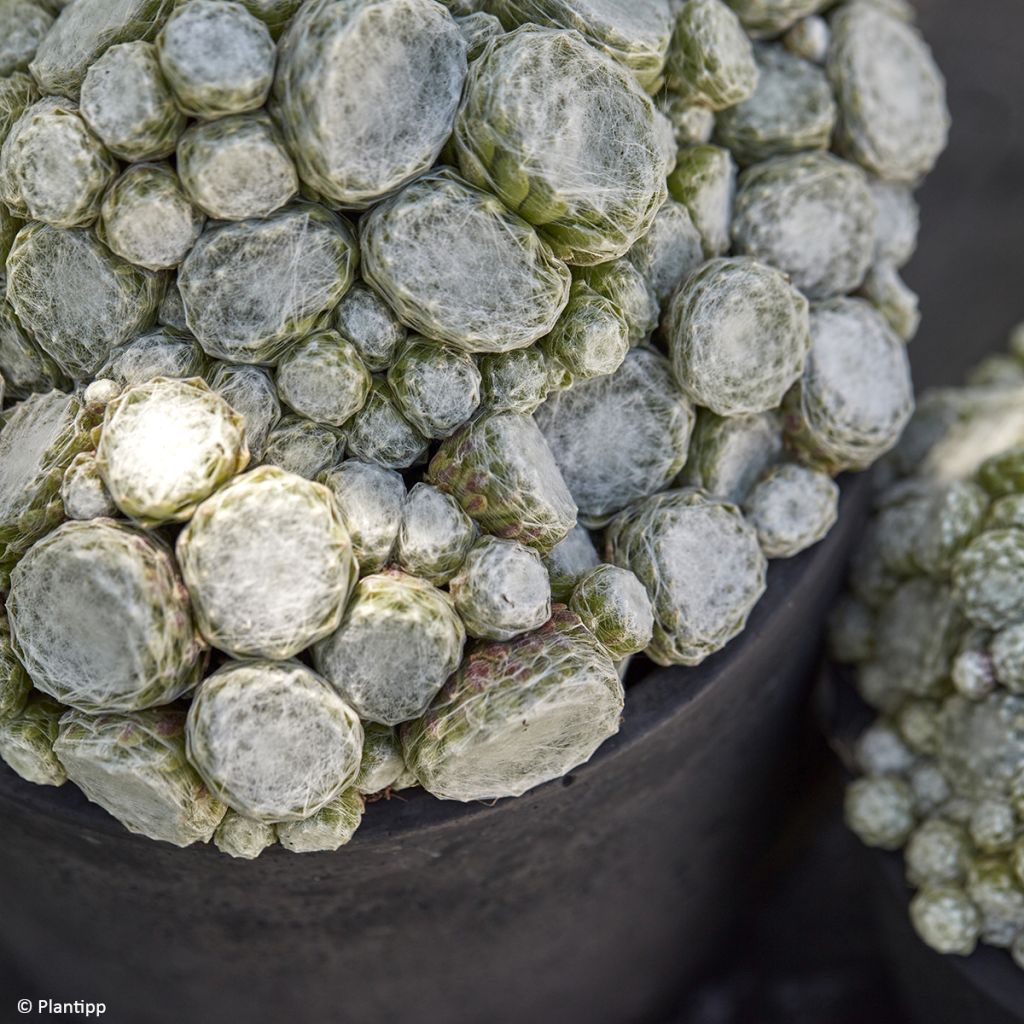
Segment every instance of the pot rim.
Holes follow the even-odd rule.
[[[452,829],[471,819],[483,820],[509,806],[529,804],[627,755],[654,733],[669,726],[720,679],[745,660],[755,661],[758,638],[771,631],[782,610],[799,601],[802,580],[809,584],[817,569],[836,559],[844,560],[861,524],[861,513],[870,498],[870,473],[840,478],[840,516],[827,538],[795,558],[770,561],[766,593],[754,608],[743,632],[725,648],[695,667],[675,666],[661,668],[640,657],[628,673],[635,678],[638,667],[644,674],[627,688],[626,707],[620,732],[603,744],[590,761],[561,778],[542,784],[519,798],[504,798],[490,803],[438,800],[419,787],[386,801],[389,813],[367,813],[351,844],[392,843],[414,832],[419,838],[433,831]],[[0,762],[0,799],[43,814],[79,831],[99,833],[132,841],[152,841],[134,835],[98,805],[90,803],[72,782],[59,787],[33,786]],[[182,850],[194,856],[223,856],[209,843],[196,843]],[[263,855],[281,853],[272,848]]]

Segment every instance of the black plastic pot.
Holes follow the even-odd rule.
[[[32,787],[5,771],[0,774],[0,946],[20,980],[1,985],[4,1008],[23,995],[105,1001],[109,1020],[145,1024],[241,1020],[249,1022],[491,1024],[652,1024],[670,1013],[688,979],[705,964],[742,904],[763,852],[775,835],[793,767],[786,762],[818,649],[819,628],[866,509],[866,480],[845,482],[841,522],[826,541],[797,559],[772,565],[768,590],[744,635],[697,670],[654,670],[630,689],[623,732],[586,766],[564,780],[491,807],[441,803],[421,793],[371,806],[355,841],[335,854],[293,855],[275,848],[253,863],[233,861],[209,847],[180,850],[131,836],[69,786],[57,791]]]

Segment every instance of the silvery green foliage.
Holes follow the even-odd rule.
[[[622,363],[630,349],[630,329],[619,307],[593,289],[583,280],[577,280],[571,285],[569,302],[552,331],[541,343],[541,350],[547,358],[550,376],[564,378],[563,387],[575,381],[584,381],[614,373]]]
[[[322,207],[306,203],[290,206],[265,219],[224,224],[207,229],[182,265],[177,279],[189,326],[209,355],[231,362],[274,364],[288,346],[311,330],[320,315],[332,309],[350,286],[358,260],[354,236],[346,221]]]
[[[649,645],[653,635],[654,618],[651,602],[644,587],[636,576],[628,570],[608,564],[597,567],[584,577],[576,586],[569,601],[569,609],[578,615],[582,623],[598,640],[611,657],[617,661],[643,650]]]
[[[101,410],[121,392],[122,386],[116,382],[103,378],[98,378],[85,387],[82,393],[82,399],[87,407],[96,409],[97,413]]]
[[[279,131],[266,114],[243,114],[195,124],[179,138],[177,145],[177,167],[182,184],[192,201],[208,216],[221,221],[265,217],[284,206],[298,191],[299,183],[296,171]]]
[[[329,488],[272,466],[264,466],[236,478],[201,504],[177,540],[176,551],[182,574],[191,595],[198,627],[212,645],[236,657],[289,658],[335,630],[340,622],[357,570],[349,537]],[[273,587],[262,584],[273,579]]]
[[[102,194],[116,176],[118,166],[103,145],[89,129],[74,105],[62,99],[47,97],[27,108],[11,128],[0,152],[0,198],[15,215],[63,228],[87,226],[96,219]]]
[[[857,740],[854,752],[857,767],[863,774],[871,776],[881,776],[889,774],[898,774],[909,771],[916,759],[914,754],[903,740],[898,730],[891,724],[882,720],[878,720],[863,732]]]
[[[643,348],[632,350],[616,374],[581,383],[553,395],[537,410],[536,420],[585,523],[599,525],[637,499],[646,497],[668,486],[684,466],[694,424],[694,408],[674,383],[668,361],[658,354]]]
[[[674,170],[667,179],[671,196],[686,208],[701,237],[704,255],[708,258],[724,255],[731,247],[731,225],[737,173],[735,161],[728,150],[718,146],[704,144],[691,146],[681,150]]]
[[[622,686],[612,660],[574,614],[561,607],[543,628],[508,641],[477,645],[421,718],[404,725],[400,733],[405,761],[421,785],[437,797],[467,802],[520,795],[587,762],[599,746],[618,731],[624,698]]]
[[[977,625],[996,630],[1003,629],[1024,617],[1024,595],[1017,584],[1024,565],[1024,531],[1015,529],[996,529],[982,532],[958,555],[952,566],[952,577],[957,599],[967,617]]]
[[[114,349],[98,373],[100,379],[111,381],[119,387],[144,383],[159,377],[182,379],[204,376],[210,363],[194,338],[158,327]]]
[[[1020,816],[1024,808],[1024,739],[1020,690],[1023,610],[1019,582],[1024,553],[1018,519],[1021,488],[1020,425],[1013,416],[1020,390],[997,377],[985,384],[929,395],[896,457],[888,461],[889,475],[854,582],[865,597],[880,601],[877,614],[869,618],[866,639],[841,653],[856,664],[862,692],[896,724],[915,757],[911,765],[889,763],[887,778],[912,788],[915,816],[924,818],[904,850],[909,881],[920,889],[911,906],[911,918],[921,938],[939,952],[968,954],[978,942],[1010,948],[1024,925]],[[850,822],[870,841],[902,846],[898,828],[864,830],[862,812]],[[871,731],[877,735],[888,727],[876,724]]]
[[[0,615],[0,723],[7,721],[19,715],[24,710],[33,691],[32,681],[14,652],[11,642],[10,629],[5,615]]]
[[[670,297],[677,285],[704,261],[703,236],[695,224],[686,206],[669,197],[658,212],[648,232],[636,242],[629,252],[629,258],[641,272],[662,304]]]
[[[815,544],[825,536],[837,520],[839,488],[826,473],[803,466],[787,463],[770,468],[754,486],[743,505],[746,516],[757,532],[762,549],[769,558],[789,558]]]
[[[909,342],[916,334],[921,321],[918,295],[910,289],[901,277],[898,270],[892,264],[874,264],[866,274],[860,294],[871,302],[883,315],[893,330],[902,341]],[[1024,383],[1024,366],[1018,364],[1013,368],[1021,370],[1019,383]]]
[[[795,23],[784,35],[782,41],[787,50],[795,55],[815,64],[823,65],[827,58],[831,35],[828,23],[824,18],[816,15],[810,15]]]
[[[653,640],[646,653],[658,664],[698,664],[741,632],[749,614],[765,590],[767,564],[754,530],[736,506],[712,497],[697,489],[686,488],[659,494],[631,506],[610,523],[606,537],[609,561],[634,572],[645,586],[652,601],[655,620]]]
[[[276,378],[277,390],[281,400],[297,413],[310,419],[340,427],[350,420],[365,404],[371,386],[371,376],[354,346],[331,329],[309,335],[287,350],[278,363]]]
[[[112,45],[88,70],[81,88],[81,114],[92,130],[115,156],[127,161],[153,160],[168,157],[174,152],[176,139],[186,127],[187,118],[177,107],[160,67],[156,47],[145,40]]]
[[[544,624],[551,615],[551,593],[548,575],[538,552],[516,541],[484,536],[477,541],[468,553],[461,567],[449,583],[449,592],[470,636],[494,640],[507,640]]]
[[[90,435],[95,419],[76,397],[55,390],[44,394],[33,395],[10,410],[0,433],[0,589],[5,589],[10,571],[30,546],[59,523],[63,515],[59,492],[63,473],[76,455],[92,447]]]
[[[0,147],[3,144],[12,127],[26,109],[39,100],[39,94],[34,82],[29,75],[20,72],[16,72],[8,77],[0,77]]]
[[[908,784],[899,778],[890,775],[857,779],[847,787],[845,801],[845,817],[847,824],[865,844],[888,850],[900,849],[916,825],[913,794]]]
[[[991,387],[1008,387],[1015,388],[1024,384],[1024,364],[1012,356],[996,354],[984,358],[972,369],[967,378],[967,383],[972,386]]]
[[[191,116],[208,119],[257,110],[265,104],[274,76],[276,49],[267,27],[237,3],[225,3],[214,0],[189,0],[176,6],[156,39],[160,65],[182,111]]]
[[[360,769],[352,787],[361,794],[370,795],[380,793],[389,789],[405,771],[405,765],[397,735],[393,727],[369,722],[364,728],[364,741]]]
[[[19,656],[39,690],[85,712],[132,711],[170,703],[195,685],[203,668],[203,645],[193,625],[189,596],[179,577],[170,550],[150,536],[107,518],[80,522],[67,522],[36,543],[12,572],[7,609]]]
[[[393,569],[360,579],[339,628],[312,648],[314,665],[364,720],[393,726],[420,715],[461,662],[466,631],[449,595],[425,581]]]
[[[980,850],[986,853],[996,853],[1007,852],[1013,845],[1017,830],[1014,809],[1009,802],[992,798],[984,798],[975,805],[969,823],[969,831],[972,842]]]
[[[348,423],[348,447],[350,454],[360,459],[394,469],[405,469],[422,460],[427,451],[428,441],[402,414],[387,382],[379,379],[373,381],[367,401],[360,412]]]
[[[189,520],[201,502],[247,466],[250,456],[244,440],[244,419],[201,379],[178,380],[160,377],[149,382],[130,386],[106,406],[96,456],[97,468],[118,509],[145,527]]]
[[[4,28],[4,36],[0,44],[0,77],[6,77],[17,71],[24,71],[34,56],[38,46],[53,24],[53,15],[35,0],[0,0],[0,21]]]
[[[965,876],[971,852],[968,837],[962,827],[939,818],[929,818],[916,829],[909,839],[904,851],[908,880],[913,885],[920,887],[961,883]]]
[[[724,416],[765,411],[776,407],[802,372],[810,345],[807,301],[780,271],[746,256],[711,260],[681,284],[669,307],[665,328],[673,369],[680,387],[695,403]]]
[[[780,460],[783,452],[782,420],[775,411],[720,417],[707,410],[699,410],[683,476],[685,482],[735,504],[742,504],[754,484],[766,469]]]
[[[955,655],[958,637],[955,632],[962,618],[948,583],[915,577],[898,585],[880,606],[875,641],[875,661],[884,672],[887,685],[891,687],[893,678],[899,678],[902,689],[916,696],[935,696],[941,692]]]
[[[625,4],[610,0],[496,0],[492,5],[508,29],[526,23],[579,31],[592,46],[605,52],[632,73],[647,92],[655,92],[660,85],[673,26],[672,13],[666,0],[638,0]]]
[[[1024,926],[1024,889],[1012,868],[1003,858],[991,857],[978,857],[968,870],[966,892],[981,915],[981,940],[987,944],[999,947],[1009,947]]]
[[[269,431],[264,447],[263,464],[273,466],[311,480],[344,458],[346,436],[338,428],[313,421],[297,415],[290,414],[281,417]]]
[[[480,402],[481,374],[472,357],[462,352],[413,335],[398,351],[387,375],[391,391],[402,414],[424,437],[435,439],[448,436],[472,416]]]
[[[686,96],[670,90],[666,90],[659,94],[657,101],[657,110],[666,117],[672,126],[677,146],[681,148],[710,143],[713,133],[716,113],[707,107],[695,103]]]
[[[813,14],[829,6],[830,0],[725,0],[737,13],[744,26],[752,36],[775,36],[791,26],[800,19]]]
[[[70,381],[51,358],[37,344],[21,325],[9,303],[0,301],[0,370],[5,380],[7,398],[21,399],[34,392],[46,392],[55,388],[66,389],[70,387]]]
[[[524,349],[481,356],[477,363],[481,376],[482,405],[489,411],[500,412],[511,412],[530,415],[538,408],[548,395],[551,385],[551,371],[545,354],[540,346],[531,346]]]
[[[24,780],[37,785],[62,786],[67,779],[67,773],[54,752],[54,743],[58,735],[58,723],[66,708],[50,698],[34,692],[17,715],[0,720],[0,759]]]
[[[637,239],[645,235],[666,196],[664,163],[652,104],[631,75],[609,57],[589,47],[579,34],[526,25],[494,40],[471,67],[453,138],[461,172],[472,182],[496,194],[507,207],[537,226],[559,257],[575,264],[596,264],[624,255]]]
[[[206,787],[185,756],[185,713],[168,707],[125,714],[88,715],[77,711],[68,712],[60,721],[60,732],[54,748],[69,777],[91,801],[100,805],[131,832],[181,847],[210,840],[227,809]]]
[[[379,205],[363,219],[360,230],[364,278],[384,296],[403,322],[426,337],[446,342],[469,352],[500,352],[527,346],[550,331],[568,299],[570,272],[524,220],[505,209],[497,199],[463,181],[445,168],[417,179],[393,198]]]
[[[406,336],[406,329],[379,294],[361,281],[356,281],[335,308],[332,315],[332,324],[341,336],[352,343],[360,354],[367,368],[374,372],[384,371],[390,366],[396,350]]]
[[[24,227],[17,237],[7,261],[7,297],[21,323],[67,376],[80,379],[91,377],[103,364],[113,348],[137,335],[153,322],[164,284],[158,276],[118,259],[87,230],[60,230],[37,222]]]
[[[556,461],[539,428],[531,418],[511,413],[489,413],[463,427],[459,432],[444,441],[428,467],[428,480],[457,500],[464,510],[489,534],[518,540],[545,553],[567,534],[576,522],[577,508]]]
[[[831,472],[865,468],[894,446],[912,413],[914,403],[909,366],[904,345],[877,311],[859,299],[837,299],[814,306],[811,315],[812,346],[800,384],[787,399],[785,426],[791,443],[809,464]]]
[[[360,767],[364,731],[356,714],[321,677],[297,661],[276,662],[255,660],[226,665],[201,683],[189,709],[186,731],[188,757],[212,792],[237,812],[255,820],[271,823],[306,819],[317,812],[354,781]]]
[[[98,232],[101,238],[114,253],[132,264],[155,271],[175,268],[183,261],[199,238],[205,222],[204,214],[189,201],[175,172],[165,164],[138,164],[125,170],[105,195],[100,209],[101,219]],[[177,287],[167,289],[177,294]]]
[[[174,0],[76,0],[61,11],[52,29],[41,42],[29,67],[42,92],[76,99],[89,67],[113,45],[138,40],[152,40],[174,5]]]
[[[1024,693],[1024,624],[1016,623],[999,630],[992,638],[990,648],[991,663],[999,684],[1014,693]]]
[[[287,26],[290,20],[302,4],[304,0],[240,0],[243,6],[253,15],[265,23],[271,31],[272,36],[276,39]]]
[[[159,305],[157,315],[157,322],[162,326],[171,328],[181,333],[188,333],[188,329],[184,307],[176,281],[169,284]]]
[[[584,282],[596,293],[613,304],[621,314],[627,324],[629,345],[635,346],[646,340],[657,327],[660,313],[658,298],[651,284],[641,271],[626,257],[595,266],[578,268],[575,277]]]
[[[908,481],[906,488],[891,487],[879,500],[877,521],[880,529],[879,551],[886,568],[899,577],[920,572],[935,576],[947,573],[959,552],[986,526],[989,497],[979,485],[971,481],[936,482],[928,481]]]
[[[86,520],[116,516],[118,511],[100,473],[95,456],[90,453],[82,452],[75,456],[64,472],[61,487],[61,499],[66,517],[73,520]]]
[[[877,211],[875,252],[874,256],[876,263],[886,263],[901,268],[910,260],[916,250],[919,230],[920,212],[911,187],[903,184],[872,178],[868,183]]]
[[[379,571],[391,562],[399,531],[406,494],[405,483],[399,473],[375,464],[349,459],[320,475],[319,481],[331,491],[351,540],[360,575],[367,575]]]
[[[478,11],[462,16],[456,16],[455,20],[466,44],[466,54],[468,62],[474,60],[482,54],[490,41],[497,36],[502,34],[504,30],[500,21],[496,16],[482,11]]]
[[[910,909],[911,919],[915,929],[924,942],[939,953],[969,956],[975,950],[981,929],[981,915],[966,893],[958,886],[942,885],[920,889],[911,902]]]
[[[787,155],[810,149],[828,149],[837,115],[837,109],[829,81],[822,69],[790,53],[780,45],[756,47],[755,58],[758,68],[758,87],[749,99],[720,113],[716,120],[716,136],[719,143],[728,148],[741,164],[750,164],[776,156]]]
[[[418,482],[410,489],[401,509],[401,516],[394,556],[396,563],[406,573],[423,578],[438,586],[448,583],[462,565],[477,536],[477,530],[472,520],[461,508],[453,497],[426,483]]]
[[[223,853],[235,858],[250,860],[257,858],[262,852],[277,842],[277,831],[275,825],[248,818],[229,809],[213,835],[214,846]]]
[[[316,0],[300,9],[282,43],[274,96],[279,120],[304,182],[332,202],[348,208],[364,208],[398,189],[433,165],[450,134],[467,69],[465,41],[451,16],[427,0]]]
[[[243,417],[246,443],[254,464],[262,460],[270,432],[281,418],[281,407],[270,373],[264,368],[250,365],[219,363],[209,378],[211,387],[218,393]]]
[[[364,799],[353,787],[345,791],[313,815],[303,820],[280,823],[277,830],[281,846],[294,853],[319,852],[333,852],[350,841],[361,823],[364,806]]]
[[[853,292],[861,285],[874,253],[876,209],[862,170],[828,153],[812,152],[775,158],[751,168],[741,176],[735,206],[732,230],[735,250],[768,263],[788,274],[794,285],[813,301]]]
[[[755,90],[758,74],[751,43],[735,14],[720,0],[686,0],[679,10],[666,66],[669,88],[688,102],[719,111],[735,105],[750,97]]]
[[[577,525],[557,544],[544,557],[544,563],[548,571],[554,600],[561,602],[567,602],[577,584],[593,569],[602,564],[590,533],[581,525]]]
[[[880,178],[912,184],[930,171],[947,142],[949,123],[943,78],[935,65],[930,52],[917,30],[879,5],[861,0],[844,5],[831,20],[832,38],[826,67],[840,108],[837,139],[841,150]]]

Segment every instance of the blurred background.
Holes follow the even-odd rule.
[[[922,223],[918,252],[904,276],[921,298],[922,326],[910,349],[917,389],[958,383],[984,354],[1004,347],[1010,327],[1024,319],[1024,3],[1017,0],[915,0],[921,27],[946,77],[953,123],[949,149],[919,195]],[[846,832],[841,820],[842,778],[813,713],[808,708],[802,745],[794,753],[794,794],[788,816],[779,821],[774,853],[762,870],[753,899],[724,956],[680,1009],[679,1024],[911,1024],[891,978],[894,967],[881,952],[873,902],[903,897],[879,871],[878,857]]]

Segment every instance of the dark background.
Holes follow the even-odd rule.
[[[947,79],[953,126],[948,150],[920,193],[922,220],[919,251],[903,276],[921,297],[922,327],[910,350],[917,389],[958,383],[981,356],[1004,346],[1009,330],[1024,317],[1024,2],[1020,0],[916,0],[920,24]],[[803,783],[785,820],[780,821],[775,853],[764,869],[754,906],[749,907],[724,958],[681,1008],[680,1024],[910,1024],[890,979],[891,967],[880,949],[872,900],[894,898],[891,888],[879,894],[879,872],[873,856],[843,829],[839,810],[843,779],[809,708],[802,747],[795,753]]]

